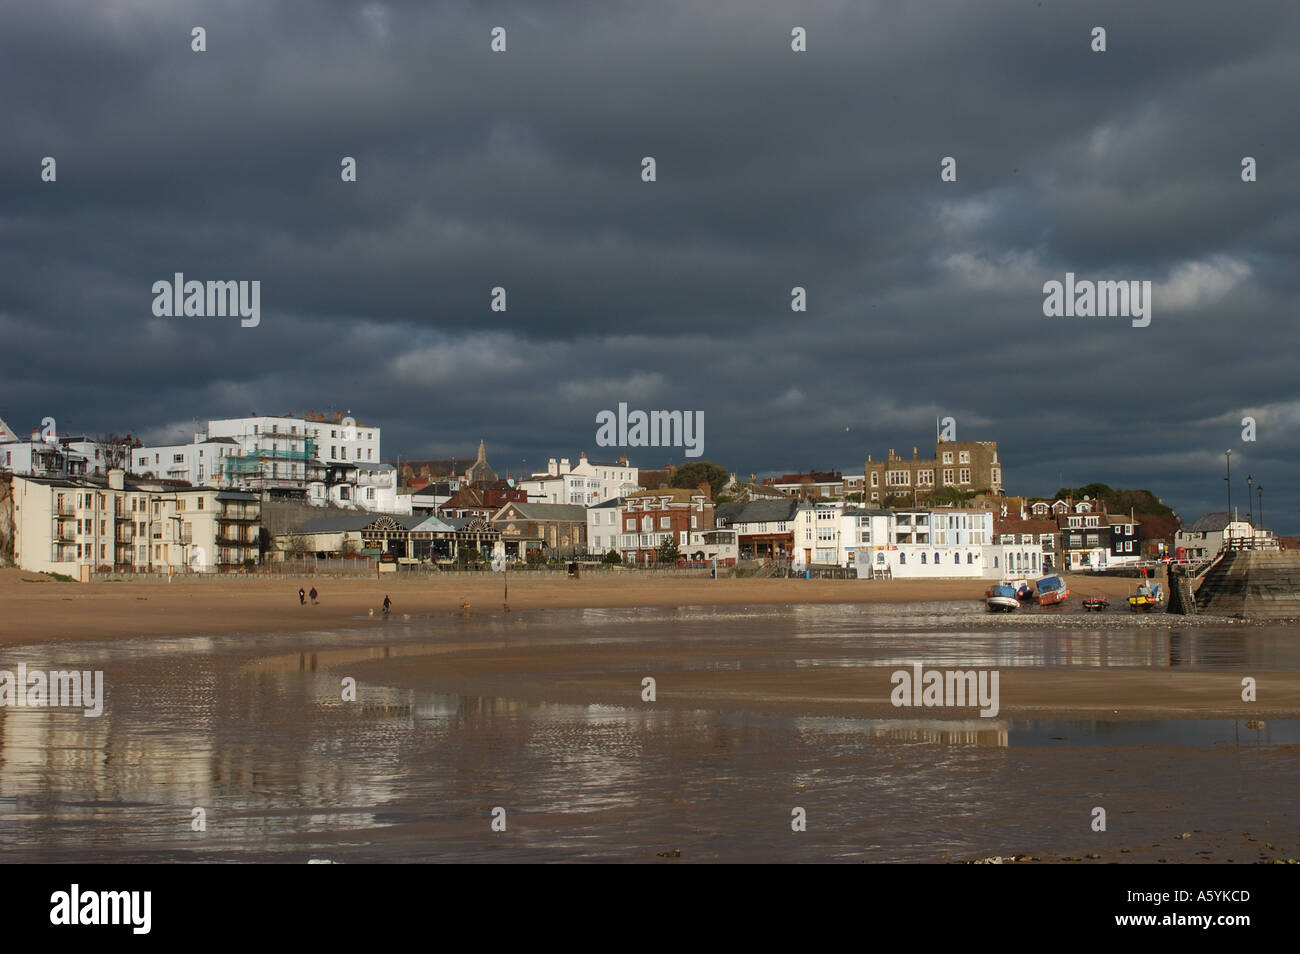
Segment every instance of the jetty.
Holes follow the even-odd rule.
[[[1170,566],[1168,612],[1187,615],[1198,614],[1255,619],[1300,619],[1300,550],[1229,549],[1205,569],[1198,588],[1196,577],[1179,572]]]

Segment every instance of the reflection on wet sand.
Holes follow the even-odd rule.
[[[305,860],[312,856],[344,861],[654,860],[666,848],[682,848],[682,860],[937,860],[981,853],[1076,851],[1089,809],[1103,797],[1123,823],[1105,845],[1132,861],[1174,829],[1228,832],[1272,825],[1271,844],[1295,845],[1296,821],[1283,811],[1300,758],[1300,724],[1291,719],[1188,719],[934,718],[865,717],[852,711],[818,712],[812,702],[785,710],[673,694],[675,679],[782,679],[912,665],[1038,668],[1049,676],[1115,668],[1114,678],[1197,667],[1289,675],[1300,666],[1296,640],[1283,630],[1049,632],[936,630],[937,610],[921,629],[897,608],[817,607],[662,611],[610,610],[520,614],[522,619],[418,620],[341,632],[138,641],[71,647],[19,647],[5,662],[104,669],[107,703],[98,720],[67,711],[0,708],[0,848],[11,861]],[[668,690],[655,705],[641,704],[635,690],[650,665]],[[808,831],[793,837],[788,824],[792,805],[807,809]],[[492,833],[489,812],[498,804],[509,809],[509,830]],[[343,701],[341,680],[357,678],[357,702]],[[191,830],[194,807],[206,809],[207,831]],[[589,685],[600,701],[574,701]]]

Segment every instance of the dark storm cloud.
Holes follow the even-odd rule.
[[[42,4],[6,12],[0,35],[0,102],[9,132],[0,153],[0,324],[6,355],[0,414],[19,430],[48,413],[88,430],[132,430],[176,438],[207,417],[334,408],[383,425],[386,457],[458,453],[485,439],[500,471],[594,448],[595,412],[618,405],[704,410],[706,455],[742,473],[814,467],[859,470],[866,455],[927,444],[938,415],[956,416],[960,437],[999,440],[1011,491],[1050,494],[1060,480],[1150,486],[1187,515],[1218,503],[1225,448],[1296,510],[1295,258],[1300,230],[1294,90],[1300,86],[1300,9],[1290,3],[953,3],[930,3]],[[1095,279],[1149,279],[1157,285],[1152,324],[1042,317],[1042,284],[1069,271]],[[262,280],[263,323],[151,317],[151,284],[179,270],[189,278]],[[1260,442],[1242,445],[1239,419],[1259,416]],[[1259,159],[1260,182],[1240,182],[1241,156]],[[808,314],[789,311],[791,286],[808,288]],[[39,182],[39,159],[58,159],[58,184]],[[958,182],[939,182],[939,158],[958,158]],[[809,53],[790,52],[791,26],[807,27]],[[358,158],[359,182],[338,181],[343,155]],[[508,53],[489,51],[489,29],[507,27]],[[489,290],[507,287],[509,311],[489,311]],[[1108,29],[1107,53],[1088,50],[1093,25]],[[658,159],[658,183],[639,181],[644,155]],[[208,53],[189,50],[194,25],[207,28]]]

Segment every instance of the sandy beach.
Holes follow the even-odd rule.
[[[414,578],[389,574],[381,579],[234,577],[196,580],[178,576],[174,581],[65,583],[28,571],[0,569],[0,645],[158,636],[308,630],[356,625],[373,610],[377,616],[385,594],[394,601],[393,614],[461,613],[462,604],[469,601],[472,613],[502,610],[503,580],[498,574],[451,574]],[[628,577],[534,578],[522,573],[509,577],[509,605],[512,611],[587,608],[864,603],[906,603],[949,600],[980,601],[991,583],[983,580],[897,581],[667,578]],[[1067,577],[1075,598],[1094,593],[1109,596],[1114,614],[1137,583],[1123,578]],[[299,606],[297,590],[315,586],[321,595],[319,605]]]

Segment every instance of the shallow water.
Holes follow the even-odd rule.
[[[761,648],[744,668],[888,665],[1300,669],[1300,641],[1286,628],[1044,630],[969,629],[970,607],[932,606],[825,606],[583,610],[369,621],[357,630],[13,648],[0,657],[0,667],[103,669],[108,701],[99,719],[64,710],[0,708],[0,852],[10,861],[306,860],[315,856],[341,861],[656,860],[657,852],[680,848],[683,861],[931,860],[1015,851],[1062,852],[1168,842],[1174,832],[1240,832],[1271,824],[1276,838],[1296,844],[1291,794],[1299,766],[1300,720],[1271,719],[1256,729],[1238,720],[1134,721],[877,719],[784,715],[697,707],[590,705],[368,685],[357,704],[340,699],[340,677],[352,660],[392,658],[444,647],[645,646],[671,670],[701,665],[673,653],[698,646]],[[1107,806],[1108,832],[1090,831],[1091,810]],[[766,645],[795,650],[796,659],[762,660]],[[795,807],[806,810],[807,832],[790,830]],[[195,807],[206,811],[206,831],[190,830]],[[505,809],[506,831],[492,831],[492,810]],[[594,656],[575,673],[598,670]]]

